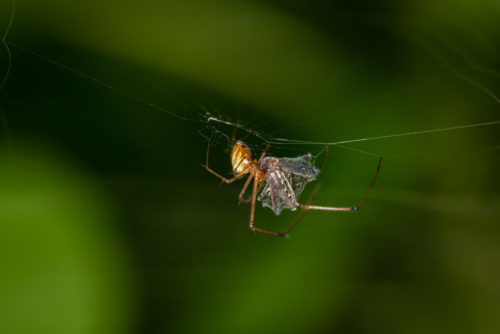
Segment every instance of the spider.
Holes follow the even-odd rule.
[[[206,170],[228,184],[238,180],[249,174],[239,196],[239,200],[247,203],[251,202],[249,227],[252,231],[269,235],[283,237],[295,226],[307,210],[340,211],[356,212],[366,200],[376,181],[382,162],[382,157],[380,157],[374,177],[366,192],[356,206],[350,207],[337,207],[310,205],[310,201],[306,204],[299,203],[298,198],[308,182],[316,180],[326,160],[328,150],[327,146],[323,162],[320,168],[314,167],[311,153],[295,158],[279,158],[266,156],[269,146],[269,142],[258,160],[252,158],[252,153],[248,146],[241,141],[237,141],[233,144],[230,157],[234,176],[230,178],[226,178],[216,172],[209,167],[210,139],[207,146]],[[262,229],[254,226],[255,207],[258,199],[264,207],[270,207],[278,216],[284,208],[294,211],[299,207],[304,211],[282,232],[275,232]],[[244,195],[252,180],[254,180],[251,197],[246,199]],[[315,190],[311,198],[315,196]]]

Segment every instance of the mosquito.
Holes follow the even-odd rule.
[[[226,178],[213,170],[209,166],[210,139],[207,148],[206,163],[206,170],[228,184],[243,178],[247,174],[249,175],[239,195],[239,200],[247,203],[251,202],[249,225],[250,230],[264,234],[281,237],[286,236],[308,210],[339,211],[353,212],[358,210],[366,200],[369,194],[374,186],[379,173],[382,161],[382,156],[380,157],[375,174],[370,185],[361,200],[354,207],[339,207],[311,205],[310,201],[306,204],[299,203],[298,198],[308,183],[317,179],[326,159],[328,151],[328,146],[320,169],[314,165],[311,152],[295,158],[281,158],[266,156],[269,147],[269,143],[258,160],[252,158],[251,150],[246,144],[238,140],[233,144],[230,156],[234,177]],[[293,211],[300,207],[302,211],[298,218],[293,222],[282,232],[277,232],[261,229],[254,226],[255,208],[257,200],[261,202],[263,206],[271,208],[276,215],[280,214],[283,209],[289,209]],[[254,181],[250,198],[243,197],[252,181]]]

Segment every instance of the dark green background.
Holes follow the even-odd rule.
[[[362,209],[356,213],[309,212],[287,240],[253,234],[247,229],[249,207],[236,199],[242,183],[225,185],[204,170],[207,137],[213,137],[211,166],[224,175],[230,176],[229,151],[233,126],[206,120],[206,112],[219,119],[244,125],[237,133],[258,155],[265,145],[258,135],[325,142],[372,137],[500,120],[500,104],[495,94],[500,94],[500,5],[492,1],[218,1],[18,0],[13,27],[7,39],[13,58],[12,72],[0,96],[0,333],[498,333],[500,329],[500,236],[499,125],[431,133],[331,146],[327,164],[320,176],[321,190],[315,202],[321,205],[354,205],[364,193],[375,170],[378,153],[385,156],[378,183]],[[288,211],[277,217],[259,205],[256,214],[256,226],[279,231],[298,215]],[[270,155],[282,156],[319,154],[324,145],[271,145]],[[6,0],[0,4],[1,31],[6,30],[11,4]],[[7,51],[1,49],[2,73],[7,70]]]

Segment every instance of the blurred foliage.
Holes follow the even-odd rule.
[[[0,94],[0,308],[2,333],[256,333],[375,333],[497,333],[500,329],[500,234],[499,125],[352,143],[346,147],[332,146],[323,174],[317,204],[352,205],[363,194],[373,175],[379,153],[385,157],[378,183],[362,209],[355,214],[309,212],[287,240],[251,234],[246,227],[250,208],[236,199],[242,183],[220,186],[218,180],[204,170],[207,136],[212,136],[211,167],[230,176],[229,141],[235,122],[248,125],[236,133],[259,154],[265,143],[249,131],[278,137],[321,142],[363,138],[499,120],[500,68],[499,4],[489,1],[287,1],[259,1],[19,0],[12,30],[6,39],[13,56],[12,72]],[[297,213],[285,212],[279,217],[258,206],[256,225],[278,231],[293,220]],[[282,156],[321,152],[323,145],[271,145],[270,154]],[[8,0],[0,4],[0,29],[6,29],[11,6]],[[230,123],[206,122],[205,112]],[[1,64],[7,64],[7,52],[1,51]]]
[[[3,160],[0,169],[0,219],[1,223],[0,244],[0,293],[1,297],[0,310],[2,317],[0,328],[1,333],[120,333],[133,323],[127,318],[130,310],[130,274],[126,267],[124,248],[117,242],[115,232],[111,231],[112,220],[105,203],[105,198],[96,191],[82,175],[50,152],[41,149],[25,151],[25,146],[16,142],[16,153]]]

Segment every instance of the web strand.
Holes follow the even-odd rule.
[[[489,121],[478,123],[431,129],[414,131],[385,135],[354,139],[335,141],[312,141],[283,138],[277,138],[267,135],[261,133],[244,124],[223,119],[214,116],[201,105],[201,109],[205,112],[203,119],[192,119],[181,116],[167,109],[157,105],[149,101],[112,85],[69,66],[35,52],[9,40],[8,44],[20,50],[70,72],[85,79],[89,80],[103,87],[111,90],[151,108],[166,113],[179,120],[188,121],[197,121],[205,124],[218,123],[237,128],[245,132],[258,138],[267,143],[278,145],[311,145],[336,146],[361,153],[377,156],[380,154],[360,150],[355,148],[348,147],[342,144],[356,143],[410,136],[427,134],[491,126],[500,125],[500,120]],[[500,103],[493,93],[493,98]]]
[[[108,83],[89,75],[82,72],[69,66],[52,59],[39,54],[22,46],[11,41],[8,41],[8,44],[31,55],[39,58],[56,66],[64,69],[74,74],[97,84],[98,85],[116,92],[126,97],[139,103],[152,108],[159,111],[166,113],[175,118],[179,120],[187,121],[191,121],[193,120],[179,115],[163,107],[157,105],[138,96],[116,87]]]
[[[272,144],[278,144],[309,145],[326,145],[330,146],[344,144],[370,141],[386,139],[400,137],[433,133],[465,129],[489,126],[498,125],[500,124],[500,119],[495,121],[491,121],[479,123],[462,125],[450,127],[432,129],[428,130],[413,131],[409,132],[386,135],[371,137],[347,140],[327,142],[314,141],[296,140],[292,140],[284,138],[276,138],[269,142]]]

